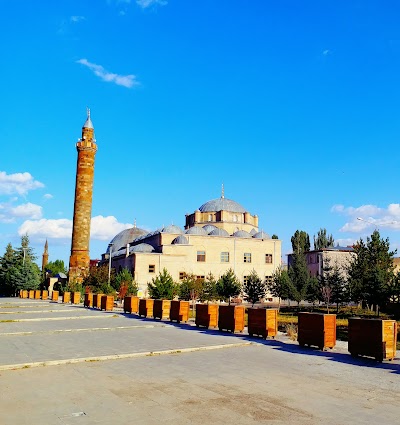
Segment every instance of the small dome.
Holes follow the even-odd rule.
[[[138,252],[149,253],[154,251],[154,247],[148,244],[144,243],[141,243],[137,245],[131,247],[129,251],[130,253],[134,252]]]
[[[221,211],[221,210],[240,213],[244,213],[246,212],[245,208],[236,202],[223,197],[206,202],[198,209],[202,212],[212,212]]]
[[[250,233],[247,232],[243,230],[239,230],[235,232],[234,232],[232,236],[236,237],[245,238],[249,238],[251,237]]]
[[[181,234],[183,233],[182,229],[178,226],[174,225],[167,225],[169,226],[165,226],[161,231],[161,233],[168,233],[177,234]]]
[[[253,230],[252,228],[250,232],[249,232],[251,236],[252,236],[257,233],[257,229],[256,231],[253,227]]]
[[[261,231],[253,235],[253,238],[260,239],[270,239],[270,235],[264,232],[265,231]]]
[[[199,235],[206,235],[208,234],[206,230],[202,227],[193,226],[185,231],[186,234]]]
[[[217,228],[215,229],[209,233],[209,235],[214,236],[229,236],[229,234],[225,229]]]
[[[183,235],[181,235],[177,237],[172,241],[172,244],[180,244],[187,245],[189,243],[187,238]]]
[[[208,234],[215,229],[217,229],[217,227],[213,225],[209,224],[205,225],[204,224],[203,228],[207,233]]]
[[[125,248],[127,244],[132,242],[135,239],[147,233],[148,232],[137,227],[131,227],[133,228],[126,229],[117,234],[111,241],[110,244],[112,244],[112,251],[115,252],[121,249],[121,248]],[[110,249],[110,245],[105,252],[109,253]]]

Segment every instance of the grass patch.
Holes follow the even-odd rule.
[[[0,320],[1,323],[4,323],[17,322],[17,320]]]

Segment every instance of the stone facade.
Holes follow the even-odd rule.
[[[88,270],[90,261],[89,250],[90,233],[94,171],[94,164],[97,147],[94,137],[94,130],[90,120],[90,113],[88,113],[88,117],[82,129],[82,137],[76,145],[78,154],[77,163],[75,194],[71,254],[69,264],[69,281],[81,281],[84,273]]]

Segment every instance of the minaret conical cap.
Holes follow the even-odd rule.
[[[83,128],[87,128],[94,129],[94,127],[91,120],[90,115],[90,110],[91,109],[87,108],[87,118],[83,126]]]

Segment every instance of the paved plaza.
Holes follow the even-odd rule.
[[[275,341],[249,338],[246,333],[234,335],[213,330],[198,329],[192,324],[175,324],[165,321],[146,319],[120,311],[106,312],[48,301],[0,297],[0,425],[150,424],[331,424],[396,424],[400,417],[400,365],[399,356],[393,361],[380,364],[368,358],[353,359],[347,352],[347,343],[339,342],[335,349],[324,352],[299,346],[280,333]]]

